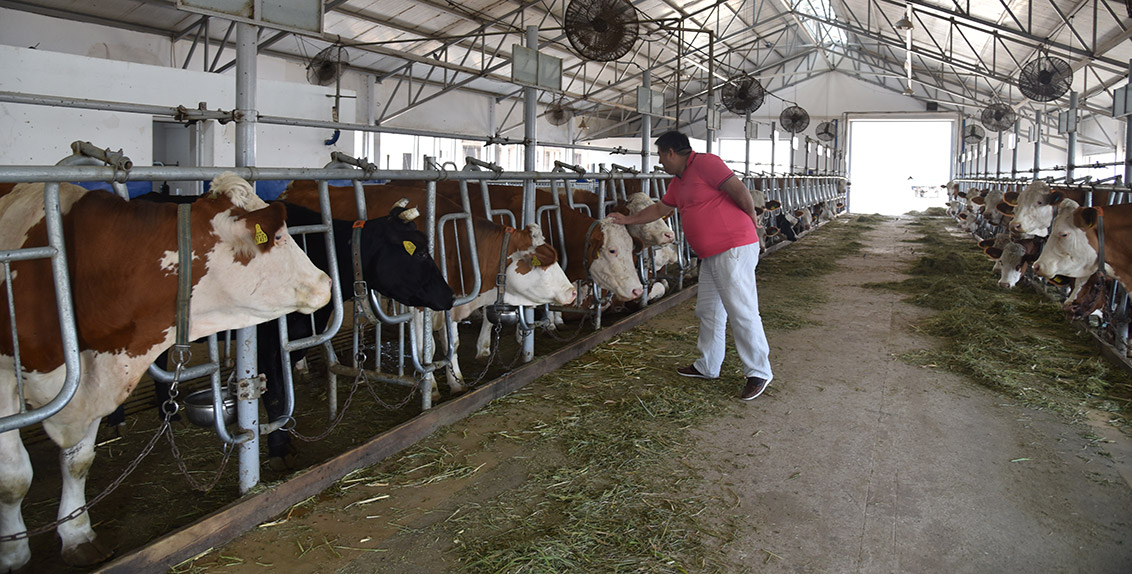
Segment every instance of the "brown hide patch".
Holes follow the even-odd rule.
[[[281,202],[272,202],[266,208],[247,213],[237,218],[245,227],[249,243],[245,244],[248,248],[235,250],[234,259],[239,263],[246,266],[256,255],[265,253],[274,247],[277,235],[286,222],[286,208]]]
[[[591,264],[598,259],[604,247],[604,242],[605,236],[601,225],[595,225],[590,235],[590,241],[589,250],[586,254],[586,263]]]
[[[82,195],[62,217],[80,349],[104,352],[124,352],[134,357],[162,342],[165,331],[174,325],[177,282],[176,273],[163,270],[160,265],[166,253],[177,251],[176,205],[147,202],[127,202],[112,194],[95,191]],[[26,369],[43,372],[52,370],[63,363],[52,275],[48,259],[13,262],[13,268],[18,274],[14,287],[22,359]],[[227,209],[231,204],[226,199],[197,201],[193,207],[193,285],[197,284],[205,272],[204,254],[212,250],[217,238],[205,228],[218,206]],[[12,351],[7,313],[0,313],[0,347],[8,354]],[[41,221],[30,230],[25,246],[46,245],[46,228]]]
[[[1041,201],[1044,201],[1050,205],[1056,205],[1060,204],[1063,200],[1067,198],[1067,195],[1061,191],[1056,191],[1049,194],[1042,196]]]
[[[558,262],[557,252],[553,247],[547,244],[544,244],[537,247],[534,252],[534,256],[539,260],[534,265],[544,268],[550,267],[550,266]]]

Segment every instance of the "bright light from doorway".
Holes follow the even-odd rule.
[[[849,210],[854,213],[877,213],[885,215],[898,215],[935,206],[946,207],[946,193],[939,187],[950,180],[953,124],[951,120],[850,120],[849,179],[851,183],[849,203]]]

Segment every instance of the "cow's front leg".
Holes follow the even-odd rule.
[[[453,321],[448,323],[448,328],[452,331],[453,341],[452,345],[453,351],[450,360],[449,367],[445,371],[450,392],[456,394],[464,392],[465,388],[463,382],[464,378],[459,364],[458,355],[459,335],[457,323]]]
[[[62,493],[58,513],[59,520],[86,504],[85,483],[94,458],[94,448],[98,425],[101,419],[97,417],[90,425],[85,435],[76,445],[61,450],[60,459],[62,470]],[[113,553],[95,541],[96,535],[92,529],[88,513],[84,511],[78,517],[60,524],[57,529],[62,543],[62,555],[65,562],[71,566],[82,567],[90,566],[105,561]]]
[[[33,476],[33,471],[29,457],[17,430],[0,433],[0,535],[10,535],[25,531],[26,527],[22,517],[21,506],[31,484]],[[7,573],[19,569],[28,563],[31,555],[28,538],[0,543],[0,573]],[[18,412],[18,404],[15,391],[14,377],[12,377],[11,393],[5,393],[0,402],[0,413],[11,414]]]

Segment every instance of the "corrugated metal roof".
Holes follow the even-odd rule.
[[[1082,94],[1083,108],[1099,113],[1111,106],[1110,89],[1123,83],[1132,49],[1129,37],[1132,23],[1123,4],[1077,0],[974,0],[959,2],[939,0],[625,0],[467,0],[327,0],[323,36],[278,42],[268,47],[268,53],[305,59],[335,41],[365,45],[350,49],[352,66],[381,76],[407,69],[419,80],[430,66],[442,67],[449,82],[506,96],[518,93],[508,82],[511,45],[523,42],[524,28],[537,25],[543,52],[563,59],[564,94],[542,94],[543,101],[561,101],[574,108],[621,119],[629,133],[642,69],[651,69],[653,88],[663,90],[671,107],[679,100],[683,110],[701,109],[706,101],[709,43],[714,39],[716,84],[744,74],[754,74],[772,94],[821,73],[844,73],[899,93],[907,88],[905,33],[893,26],[912,6],[912,97],[964,110],[1001,100],[1023,107],[1028,105],[1014,85],[1019,68],[1039,54],[1049,53],[1077,65],[1072,87]],[[0,6],[157,33],[195,35],[198,16],[177,10],[172,1],[102,0],[0,0]],[[563,16],[571,2],[630,2],[639,19],[639,40],[626,55],[611,63],[581,59],[563,32]],[[212,42],[219,42],[228,26],[216,21],[208,29]]]

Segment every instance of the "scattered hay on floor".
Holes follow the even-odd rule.
[[[1111,412],[1113,425],[1129,430],[1129,403],[1132,398],[1132,377],[1120,366],[1101,356],[1092,338],[1066,322],[1060,306],[1028,288],[1008,290],[998,287],[989,262],[972,241],[949,236],[942,221],[919,221],[918,226],[924,237],[914,240],[920,254],[907,271],[911,277],[903,281],[866,284],[866,287],[892,290],[907,294],[910,302],[939,312],[915,325],[919,331],[942,339],[943,347],[909,353],[902,358],[914,364],[941,367],[970,376],[979,383],[1012,396],[1032,406],[1051,410],[1079,420],[1087,407]]]
[[[865,246],[861,239],[865,233],[887,218],[875,214],[840,218],[818,228],[787,249],[777,251],[770,257],[760,260],[757,272],[760,310],[766,330],[794,330],[822,324],[814,318],[814,311],[827,302],[826,296],[819,291],[818,284],[821,277],[836,270],[838,264],[843,258],[861,253]]]

